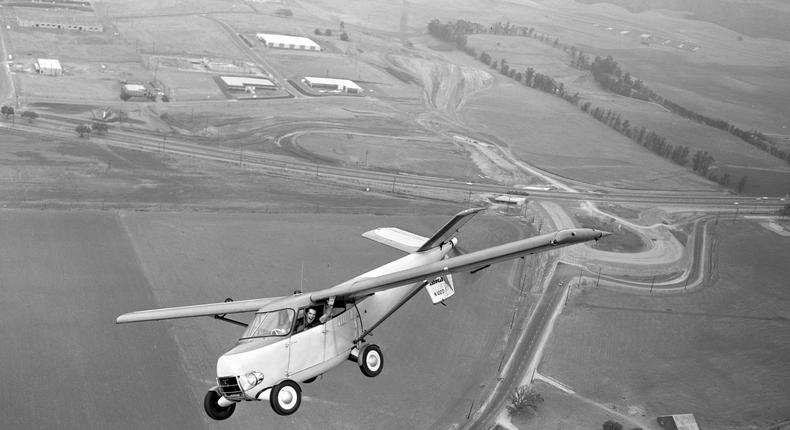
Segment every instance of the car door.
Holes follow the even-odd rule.
[[[353,342],[359,334],[359,316],[356,307],[352,305],[334,308],[332,312],[332,317],[326,324],[325,347],[325,357],[327,360],[342,355],[348,355],[351,349],[354,345]]]
[[[325,324],[321,324],[310,329],[300,332],[292,334],[289,345],[289,356],[288,375],[291,375],[314,366],[323,362],[325,358]],[[299,310],[299,318],[303,318],[304,310]],[[297,329],[299,322],[297,318]]]

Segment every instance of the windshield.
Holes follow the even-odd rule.
[[[294,313],[293,309],[282,309],[276,311],[260,313],[256,314],[255,318],[251,321],[240,339],[274,336],[283,336],[288,335],[291,331]]]

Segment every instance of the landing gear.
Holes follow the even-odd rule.
[[[291,380],[286,380],[273,387],[270,396],[270,401],[272,409],[279,415],[289,415],[294,413],[299,408],[301,401],[301,390],[298,384]]]
[[[383,357],[380,349],[376,344],[365,345],[359,354],[358,363],[363,374],[369,377],[374,377],[380,374],[383,369]]]
[[[233,413],[235,411],[236,403],[232,402],[228,405],[223,405],[221,404],[229,402],[221,396],[217,391],[211,390],[206,393],[204,400],[204,409],[209,417],[215,420],[224,420],[230,417]]]

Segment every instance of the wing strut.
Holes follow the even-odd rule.
[[[377,322],[370,327],[363,331],[361,335],[352,342],[356,343],[364,340],[364,338],[369,334],[376,328],[385,320],[389,317],[419,292],[429,281],[425,281],[420,284],[415,286],[411,292],[392,308]]]

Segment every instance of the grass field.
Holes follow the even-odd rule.
[[[474,166],[467,159],[463,150],[453,144],[432,139],[409,138],[407,135],[402,138],[370,135],[348,135],[341,133],[317,133],[300,137],[297,142],[297,146],[321,157],[333,160],[345,165],[362,165],[385,170],[427,174],[437,176],[457,177],[459,176],[474,177]],[[467,172],[462,174],[465,167]]]
[[[314,290],[328,286],[397,257],[401,253],[358,236],[363,230],[394,224],[429,236],[448,216],[408,217],[377,216],[162,213],[96,211],[4,211],[0,212],[0,238],[7,245],[0,254],[0,280],[7,288],[0,303],[5,330],[0,337],[7,346],[0,353],[7,365],[3,373],[6,388],[2,397],[16,412],[5,421],[15,427],[54,428],[112,428],[168,427],[174,422],[193,428],[213,428],[218,424],[203,416],[202,403],[203,392],[214,383],[216,357],[234,344],[240,329],[208,318],[121,326],[112,324],[117,314],[137,309],[264,296],[291,294],[293,289]],[[478,402],[483,387],[493,382],[508,318],[495,310],[506,306],[519,291],[510,285],[509,264],[500,270],[456,279],[459,294],[448,302],[449,309],[433,306],[422,293],[376,331],[374,340],[384,348],[385,372],[376,379],[365,378],[353,364],[344,365],[305,388],[301,411],[290,418],[276,417],[266,403],[244,404],[222,428],[313,428],[318,421],[331,428],[427,428],[437,421],[463,423],[470,401]],[[464,228],[470,250],[518,237],[521,228],[505,219],[482,217]],[[54,391],[70,394],[57,396],[41,405],[40,393]]]
[[[297,215],[276,217],[247,214],[232,215],[180,214],[129,214],[123,217],[157,301],[161,306],[219,300],[228,295],[238,299],[290,293],[294,288],[310,291],[329,286],[398,256],[398,252],[358,237],[361,232],[377,226],[401,225],[421,234],[430,234],[446,217],[403,218],[399,217]],[[228,424],[238,429],[266,417],[268,429],[287,424],[295,428],[312,428],[317,421],[332,427],[426,428],[442,413],[454,411],[454,420],[463,420],[469,398],[477,398],[480,385],[490,383],[498,359],[496,346],[509,320],[492,311],[508,302],[510,294],[506,269],[475,281],[475,285],[487,285],[481,289],[465,284],[462,276],[458,281],[464,299],[449,304],[451,312],[443,312],[420,295],[376,332],[375,340],[384,347],[387,370],[377,379],[365,379],[353,365],[342,366],[312,385],[305,385],[305,400],[299,413],[288,419],[274,419],[266,404],[243,405]],[[173,321],[171,331],[182,352],[183,365],[190,377],[186,382],[196,409],[213,373],[215,357],[231,345],[238,334],[237,328],[207,320]],[[474,248],[511,237],[518,229],[502,220],[484,219],[469,227],[465,237]],[[403,336],[403,333],[419,333],[419,336]]]
[[[561,99],[524,86],[513,81],[471,98],[467,104],[464,116],[469,124],[478,127],[481,133],[495,133],[499,138],[508,143],[510,149],[518,158],[561,176],[569,177],[596,184],[625,187],[668,189],[711,189],[708,183],[690,172],[650,152],[590,117]]]
[[[243,53],[232,43],[228,41],[229,34],[222,29],[218,23],[197,14],[171,17],[152,17],[118,20],[116,24],[123,37],[128,43],[143,52],[165,55],[188,55],[230,58],[239,60],[246,59]]]
[[[648,416],[685,412],[694,413],[703,428],[744,428],[750,426],[763,426],[785,419],[790,411],[786,402],[790,381],[785,358],[790,349],[786,318],[790,299],[785,288],[788,269],[783,260],[787,247],[786,240],[750,222],[734,224],[719,223],[720,242],[718,249],[717,277],[713,284],[696,293],[673,297],[630,296],[599,290],[589,290],[573,299],[560,318],[540,371],[569,385],[581,394],[624,411],[631,407],[647,411]]]

